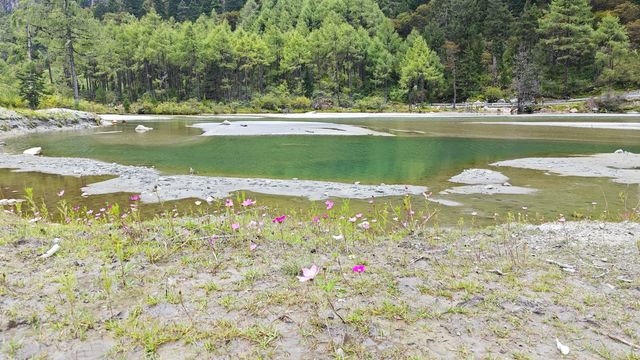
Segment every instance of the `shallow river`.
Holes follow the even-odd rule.
[[[200,175],[206,175],[289,179],[294,178],[348,182],[427,185],[434,194],[453,186],[447,179],[467,168],[491,168],[488,164],[496,161],[528,157],[609,153],[621,148],[636,153],[640,152],[640,130],[617,130],[489,124],[477,124],[478,121],[572,121],[640,122],[640,117],[600,118],[561,117],[491,118],[410,118],[334,119],[325,121],[363,126],[377,131],[392,133],[395,137],[361,136],[262,136],[203,137],[200,130],[188,126],[200,122],[221,122],[220,118],[195,118],[176,117],[168,120],[136,121],[101,129],[28,135],[7,141],[7,151],[16,153],[30,147],[42,146],[46,156],[84,157],[125,164],[153,166],[166,173],[186,175],[191,167]],[[531,217],[537,213],[547,219],[574,213],[588,214],[619,211],[636,206],[638,201],[638,187],[616,184],[607,179],[563,177],[538,171],[507,168],[496,168],[509,177],[512,185],[532,187],[541,190],[531,195],[448,195],[447,199],[463,203],[459,208],[443,208],[441,217],[454,218],[476,211],[480,218],[487,218],[496,213],[517,212],[526,206]],[[52,194],[65,187],[72,200],[97,206],[109,200],[126,201],[127,195],[102,196],[81,200],[79,187],[94,179],[78,179],[38,174],[22,174],[0,171],[0,183],[3,197],[18,197],[25,186],[34,187],[37,196],[45,197],[48,202],[58,201]],[[304,207],[308,202],[302,199],[286,199],[257,195],[261,199],[285,207]],[[133,130],[138,123],[155,129],[141,135]]]

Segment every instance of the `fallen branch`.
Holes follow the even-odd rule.
[[[493,273],[499,275],[499,276],[503,276],[506,274],[501,271],[502,270],[496,269],[491,269],[493,270],[488,270],[489,273]]]
[[[591,328],[593,329],[591,330],[601,335],[606,336],[611,339],[615,341],[619,342],[632,348],[638,350],[640,350],[640,346],[624,339],[614,335],[607,333],[605,333],[599,330]]]
[[[575,267],[573,265],[561,263],[554,260],[548,259],[546,259],[546,262],[552,264],[559,266],[563,271],[566,271],[571,273],[575,273],[576,271]]]

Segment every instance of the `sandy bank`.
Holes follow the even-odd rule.
[[[561,157],[525,158],[498,162],[491,164],[492,166],[505,167],[511,167],[538,170],[550,172],[565,176],[594,177],[599,177],[612,178],[613,181],[624,184],[640,184],[640,155],[626,152],[623,153],[599,154],[587,156]]]
[[[632,130],[640,130],[640,123],[630,123],[608,122],[474,122],[474,124],[496,125],[531,126],[540,126],[563,127],[577,128],[598,129]]]
[[[221,199],[236,191],[248,191],[272,195],[305,197],[311,200],[318,200],[331,197],[361,199],[390,196],[419,195],[428,189],[423,186],[399,185],[360,185],[334,182],[301,180],[260,179],[185,175],[165,176],[153,168],[121,165],[80,158],[61,158],[0,154],[0,168],[11,168],[17,171],[30,171],[70,176],[113,175],[117,178],[88,185],[82,190],[89,195],[106,194],[119,192],[140,193],[143,202],[155,202],[195,198],[206,199],[210,197]],[[158,191],[153,190],[158,187]]]
[[[547,117],[552,118],[640,118],[639,114],[602,114],[582,113],[578,114],[556,113],[547,113],[525,114],[520,115],[488,113],[466,112],[439,112],[417,113],[401,113],[397,112],[381,113],[339,113],[308,112],[304,113],[270,114],[251,113],[249,114],[212,114],[190,115],[143,115],[129,114],[125,115],[115,114],[104,114],[99,116],[106,121],[145,121],[166,120],[174,118],[213,119],[270,119],[293,120],[320,120],[343,119],[366,119],[389,118],[409,119],[410,118],[418,119],[423,118],[506,118],[519,119]],[[501,124],[498,122],[488,122],[491,124]]]
[[[394,136],[391,134],[374,131],[361,127],[349,125],[318,122],[301,122],[279,121],[233,121],[235,122],[215,123],[199,123],[192,126],[204,130],[203,136],[246,136],[269,135],[316,135],[359,136],[369,135],[376,136]]]

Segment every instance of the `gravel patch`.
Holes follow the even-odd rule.
[[[314,201],[331,197],[361,199],[376,197],[418,195],[428,190],[428,187],[408,185],[368,185],[306,180],[260,179],[187,175],[164,176],[157,170],[145,167],[131,166],[103,162],[89,159],[75,158],[38,157],[23,155],[0,154],[0,168],[9,168],[24,172],[38,172],[69,176],[113,175],[118,177],[106,181],[90,184],[82,189],[88,195],[106,194],[119,192],[140,193],[142,201],[151,203],[155,202],[193,198],[206,199],[210,197],[217,199],[225,198],[231,193],[242,190],[265,194],[287,196],[302,196]]]
[[[621,151],[614,153],[590,155],[591,156],[559,157],[527,158],[497,162],[490,165],[501,167],[509,167],[538,170],[554,173],[564,176],[593,177],[600,177],[611,178],[615,182],[625,184],[640,184],[640,155]]]

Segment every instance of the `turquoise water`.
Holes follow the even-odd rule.
[[[177,117],[161,121],[133,121],[127,124],[93,130],[36,134],[8,140],[7,151],[18,152],[33,146],[42,146],[46,156],[84,157],[126,164],[152,166],[166,173],[186,175],[191,167],[200,175],[277,178],[293,178],[366,183],[394,183],[426,185],[435,193],[453,186],[447,179],[467,168],[490,168],[489,164],[496,161],[534,156],[555,156],[612,152],[620,148],[640,153],[640,131],[493,125],[473,124],[488,118],[456,119],[340,119],[332,121],[365,126],[378,131],[392,132],[396,137],[295,136],[202,137],[200,129],[188,127],[197,122],[212,121],[219,122],[223,119],[197,119]],[[496,212],[516,211],[525,206],[534,212],[548,218],[577,211],[584,213],[603,210],[622,211],[636,203],[640,197],[638,187],[616,184],[606,179],[563,177],[545,174],[540,171],[500,168],[512,184],[541,190],[533,195],[450,195],[446,198],[463,203],[463,207],[442,209],[442,213],[453,218],[476,210],[487,217]],[[24,186],[38,188],[37,195],[45,196],[52,204],[59,199],[51,195],[63,188],[69,189],[72,200],[96,206],[110,200],[126,200],[126,194],[110,195],[81,200],[78,188],[85,180],[72,181],[51,175],[19,174],[2,171],[0,177],[3,195],[20,194]],[[524,118],[528,121],[640,121],[640,118],[613,118],[546,118]],[[257,194],[262,200],[283,206],[304,207],[305,199],[284,199]],[[133,129],[140,123],[155,128],[150,133],[138,134]],[[626,205],[619,201],[620,194],[626,194]],[[592,209],[595,200],[603,209]],[[100,132],[119,131],[109,135]]]

